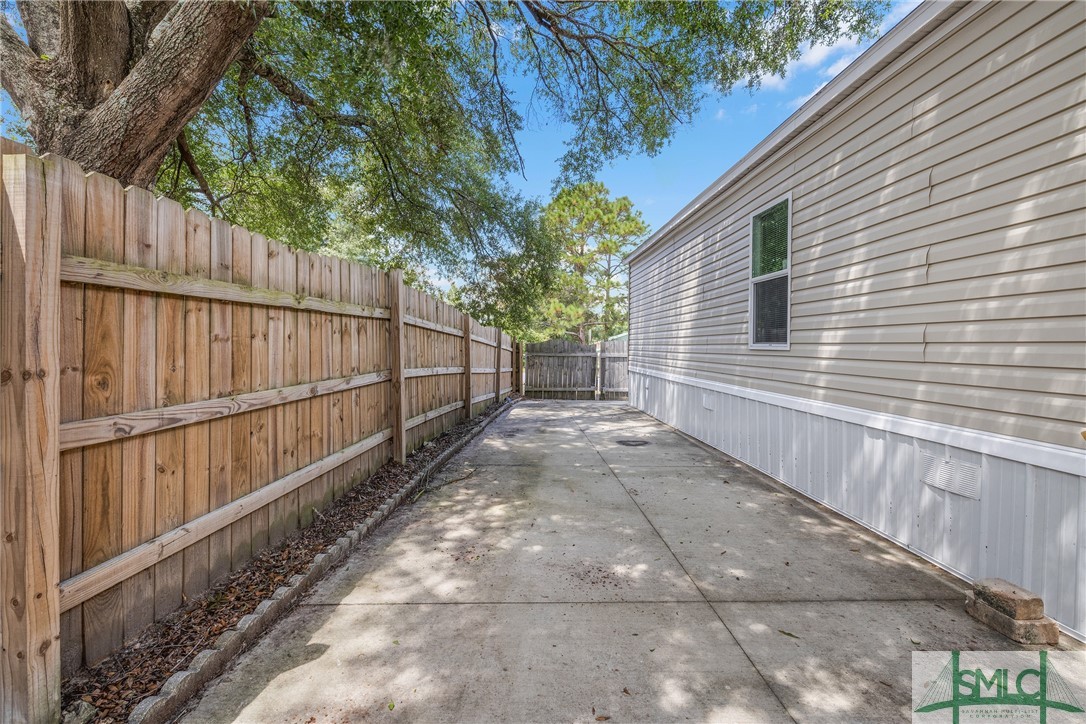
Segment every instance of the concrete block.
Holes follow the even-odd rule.
[[[128,720],[131,724],[156,724],[168,718],[172,702],[170,698],[166,696],[157,695],[141,700],[133,709]]]
[[[231,658],[237,654],[240,650],[244,642],[240,634],[234,630],[228,630],[220,635],[214,644],[214,648],[223,652],[224,657]]]
[[[982,601],[992,608],[1013,619],[1021,621],[1038,620],[1044,618],[1044,607],[1043,600],[1034,593],[1003,579],[995,578],[977,580],[972,586],[977,600]]]
[[[224,653],[220,650],[216,649],[205,649],[197,654],[189,665],[189,668],[194,671],[209,671],[218,670],[226,660]]]
[[[1046,617],[1037,620],[1021,621],[1011,618],[970,594],[966,602],[966,610],[972,617],[996,631],[1019,643],[1037,645],[1055,645],[1059,643],[1059,628],[1055,621]]]

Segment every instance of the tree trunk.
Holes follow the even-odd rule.
[[[31,50],[40,41],[29,35],[30,47],[25,46],[4,19],[0,19],[0,32],[6,62],[2,80],[28,124],[41,153],[53,152],[76,161],[87,171],[96,171],[116,178],[125,184],[150,187],[167,152],[189,120],[198,112],[270,8],[265,0],[241,2],[85,2],[66,0],[56,5],[59,29],[58,56],[42,58]],[[30,23],[46,29],[41,43],[51,43],[49,13],[39,12]]]

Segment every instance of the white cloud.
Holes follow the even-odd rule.
[[[833,78],[859,57],[870,42],[861,43],[851,38],[842,38],[830,45],[805,46],[797,59],[788,63],[782,76],[768,76],[761,79],[761,90],[783,92],[797,73],[814,70],[823,78]],[[920,4],[921,0],[895,0],[889,12],[883,19],[878,33],[879,37],[887,32]],[[788,102],[789,107],[797,108],[814,93]]]
[[[860,53],[856,52],[842,56],[830,65],[821,69],[820,74],[825,77],[830,78],[835,77],[854,61],[858,58]]]
[[[884,34],[911,12],[921,3],[921,0],[902,0],[893,4],[890,11],[884,18],[879,30],[879,36]]]
[[[786,104],[790,109],[795,110],[799,108],[803,105],[821,90],[826,84],[826,82],[822,82],[811,92],[806,95],[792,99]]]
[[[788,78],[779,76],[765,76],[760,81],[762,90],[779,91],[785,89],[788,83]]]
[[[718,108],[714,116],[714,119],[719,122],[725,120],[727,117],[727,113],[724,108],[720,107],[722,108]]]
[[[757,112],[759,108],[759,104],[753,103],[743,109],[742,112],[745,114],[753,114]]]

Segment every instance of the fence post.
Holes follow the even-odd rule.
[[[61,165],[54,160],[44,161],[28,155],[4,155],[0,205],[3,277],[0,286],[0,475],[0,597],[0,629],[4,638],[0,661],[0,721],[55,721],[60,719],[59,502],[59,375],[60,219],[63,211],[57,202],[47,210],[46,199],[61,199]]]
[[[521,343],[517,340],[513,340],[513,363],[512,384],[513,392],[517,394],[522,394],[521,385]]]
[[[396,462],[403,463],[406,458],[404,360],[404,344],[405,340],[403,320],[404,292],[402,269],[395,269],[389,272],[390,296],[390,335],[391,399],[393,458]]]
[[[501,399],[501,380],[502,358],[502,343],[503,335],[501,327],[496,327],[495,378],[494,376],[495,388],[495,403],[500,403]]]
[[[472,367],[473,363],[472,358],[472,317],[464,312],[462,325],[463,331],[463,350],[464,368],[463,393],[465,412],[465,417],[469,419],[472,417]]]

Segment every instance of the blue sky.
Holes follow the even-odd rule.
[[[619,160],[601,171],[596,178],[606,184],[614,196],[628,196],[653,230],[657,229],[739,160],[868,47],[874,40],[859,44],[845,41],[830,47],[820,46],[807,49],[799,59],[791,64],[784,78],[765,78],[760,89],[752,93],[739,87],[729,95],[712,94],[704,103],[701,112],[691,123],[681,126],[669,144],[655,158],[641,155]],[[525,195],[546,199],[550,197],[552,181],[557,172],[556,158],[561,154],[568,131],[550,120],[536,116],[529,119],[518,139],[525,162],[525,178],[515,177],[508,180]],[[882,35],[918,5],[918,0],[894,3],[882,26]]]

